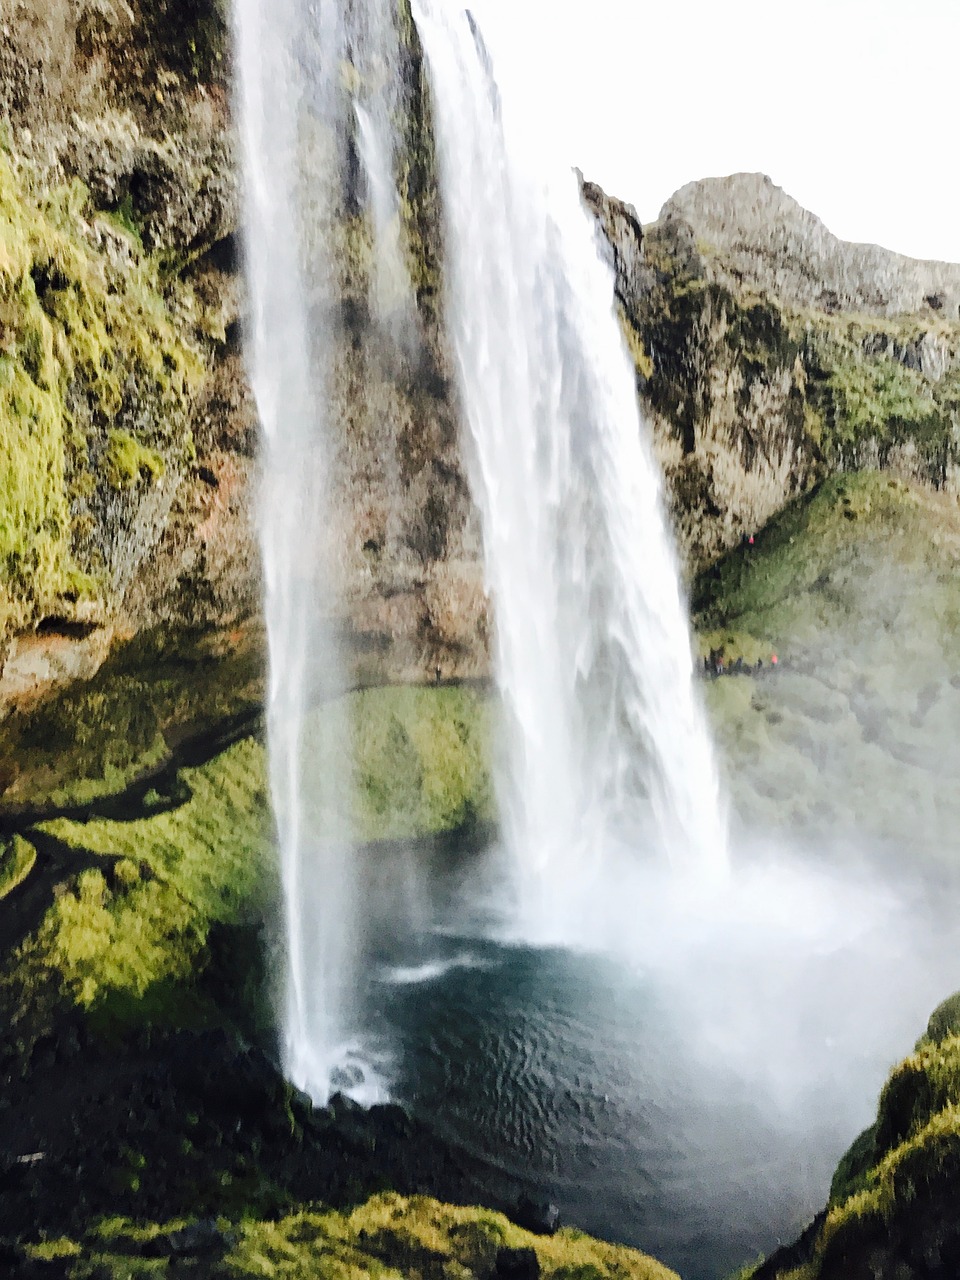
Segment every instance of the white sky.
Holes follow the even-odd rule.
[[[500,77],[536,109],[546,134],[561,139],[565,159],[608,191],[635,204],[643,222],[654,220],[664,200],[689,180],[739,171],[762,171],[812,211],[842,238],[874,242],[906,254],[960,262],[960,0],[731,0],[662,0],[659,4],[617,0],[468,0],[487,37]]]

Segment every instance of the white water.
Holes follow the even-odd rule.
[[[371,283],[372,311],[396,310],[404,290],[393,210],[384,185],[394,159],[388,128],[395,101],[395,36],[380,4],[354,5],[348,15],[333,0],[238,0],[234,13],[246,179],[246,256],[253,317],[250,347],[253,386],[263,429],[263,477],[260,524],[269,651],[268,732],[271,788],[280,853],[286,963],[281,1016],[285,1071],[294,1082],[322,1102],[336,1086],[370,1098],[372,1087],[355,1072],[357,964],[362,943],[349,825],[350,783],[347,767],[350,727],[341,701],[346,682],[331,620],[336,610],[337,551],[329,536],[337,427],[327,422],[335,376],[340,277],[335,233],[351,200],[366,201],[372,229],[388,238]],[[351,146],[361,153],[364,180],[352,176]]]
[[[488,580],[496,616],[495,665],[508,721],[499,790],[507,843],[517,868],[522,914],[535,933],[562,939],[581,910],[580,897],[607,856],[624,845],[705,875],[726,865],[726,827],[711,744],[694,686],[687,613],[662,509],[659,476],[638,411],[633,370],[614,312],[612,272],[600,255],[597,230],[581,204],[577,178],[569,171],[543,175],[534,151],[520,155],[508,102],[503,108],[487,56],[468,15],[445,0],[414,0],[414,17],[425,49],[433,98],[446,233],[447,309],[472,445],[471,482],[482,515]],[[539,117],[543,105],[527,94],[527,109]]]
[[[527,921],[541,934],[565,937],[581,891],[602,863],[611,871],[624,847],[703,872],[725,866],[725,832],[714,761],[694,689],[685,607],[663,518],[657,469],[642,435],[631,366],[614,315],[612,279],[572,174],[545,181],[514,157],[501,121],[498,90],[468,17],[441,0],[424,0],[415,13],[429,63],[447,232],[448,318],[469,430],[471,480],[483,520],[488,575],[497,617],[496,666],[509,726],[499,795]],[[344,274],[343,229],[363,219],[373,242],[366,331],[416,337],[416,313],[406,269],[396,182],[397,124],[404,107],[393,6],[386,1],[239,0],[235,14],[247,180],[248,274],[253,302],[252,379],[264,430],[261,531],[270,655],[268,718],[271,783],[281,857],[286,964],[282,1015],[285,1068],[292,1079],[319,1100],[341,1085],[356,1053],[356,991],[366,916],[358,901],[350,829],[349,726],[341,699],[345,682],[334,631],[338,550],[328,535],[341,423],[325,421],[336,398]]]

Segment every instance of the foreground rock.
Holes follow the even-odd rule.
[[[677,1280],[675,1273],[635,1251],[598,1242],[576,1232],[561,1232],[549,1239],[528,1234],[496,1212],[448,1206],[425,1197],[407,1199],[391,1193],[378,1195],[356,1208],[340,1213],[317,1207],[268,1221],[198,1220],[176,1228],[118,1221],[91,1230],[81,1241],[66,1239],[11,1255],[12,1277],[33,1275],[39,1260],[60,1265],[57,1274],[69,1280],[115,1280],[128,1276],[139,1259],[191,1259],[190,1274],[215,1277],[274,1276],[296,1280],[308,1276],[347,1276],[360,1280],[400,1280],[411,1277],[433,1277],[437,1280],[587,1280]]]

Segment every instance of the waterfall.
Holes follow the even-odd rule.
[[[687,611],[664,517],[659,474],[638,409],[634,374],[614,309],[612,272],[600,253],[597,228],[581,204],[578,180],[571,171],[542,177],[537,156],[516,152],[507,102],[504,106],[473,17],[445,0],[414,0],[414,16],[426,57],[433,102],[445,231],[447,318],[469,431],[471,488],[481,511],[488,581],[496,619],[495,666],[507,722],[499,788],[507,848],[513,853],[524,912],[548,934],[563,934],[558,912],[579,910],[578,894],[614,850],[644,850],[699,875],[726,865],[726,827],[711,744],[695,687]],[[545,106],[527,91],[528,108],[542,123]]]
[[[365,1095],[356,1060],[356,992],[363,933],[351,836],[350,726],[343,694],[348,683],[335,629],[343,548],[336,545],[333,514],[344,419],[338,408],[339,350],[345,345],[343,303],[351,272],[359,275],[343,228],[353,229],[354,259],[364,256],[355,246],[367,236],[375,268],[367,281],[371,314],[386,320],[405,309],[406,282],[391,177],[395,148],[391,131],[397,103],[396,30],[389,6],[377,2],[342,5],[333,0],[239,0],[233,8],[245,166],[246,262],[252,317],[248,347],[253,387],[263,431],[260,530],[269,654],[267,721],[271,789],[280,855],[285,965],[281,1014],[284,1067],[290,1079],[321,1102],[337,1087]]]
[[[439,0],[420,0],[413,10],[430,72],[444,215],[448,338],[458,364],[471,486],[482,516],[488,578],[497,620],[495,663],[508,728],[500,786],[505,831],[525,909],[555,930],[579,887],[619,850],[644,851],[699,870],[723,865],[725,835],[714,762],[694,688],[685,607],[662,511],[658,475],[638,414],[633,376],[613,308],[612,276],[571,172],[545,183],[514,153],[489,61],[471,17]],[[234,15],[246,173],[246,257],[252,309],[251,366],[264,443],[260,524],[269,651],[268,732],[271,787],[280,853],[286,963],[282,1012],[284,1063],[290,1078],[320,1101],[345,1083],[364,1093],[356,1068],[357,996],[365,933],[351,840],[350,732],[336,622],[347,550],[337,543],[341,456],[355,446],[348,395],[356,395],[357,371],[382,365],[385,350],[414,367],[420,323],[407,269],[398,134],[407,111],[397,9],[391,0],[237,0]],[[376,458],[389,479],[397,458]]]

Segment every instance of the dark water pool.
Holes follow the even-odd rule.
[[[874,1114],[877,1095],[890,1065],[908,1052],[933,1006],[960,983],[949,961],[956,952],[952,907],[936,922],[926,895],[821,868],[776,862],[734,879],[723,894],[698,906],[645,887],[616,885],[606,907],[635,945],[628,960],[618,945],[580,950],[491,940],[491,929],[465,925],[455,905],[472,897],[463,876],[438,875],[436,866],[406,868],[403,894],[393,877],[380,887],[394,923],[401,898],[412,902],[410,931],[379,928],[371,1000],[365,1019],[386,1053],[390,1092],[486,1167],[492,1196],[509,1203],[522,1193],[559,1205],[565,1223],[650,1252],[691,1280],[715,1280],[794,1237],[825,1201],[836,1161]]]
[[[447,939],[433,966],[385,972],[379,1001],[393,1051],[394,1093],[453,1142],[485,1161],[506,1196],[521,1190],[560,1205],[565,1220],[595,1234],[646,1249],[692,1280],[715,1278],[791,1236],[822,1203],[832,1168],[853,1134],[821,1126],[801,1136],[785,1122],[778,1125],[755,1104],[750,1087],[718,1063],[690,1060],[690,1046],[667,1008],[640,977],[630,977],[611,961],[557,950],[510,948]]]

